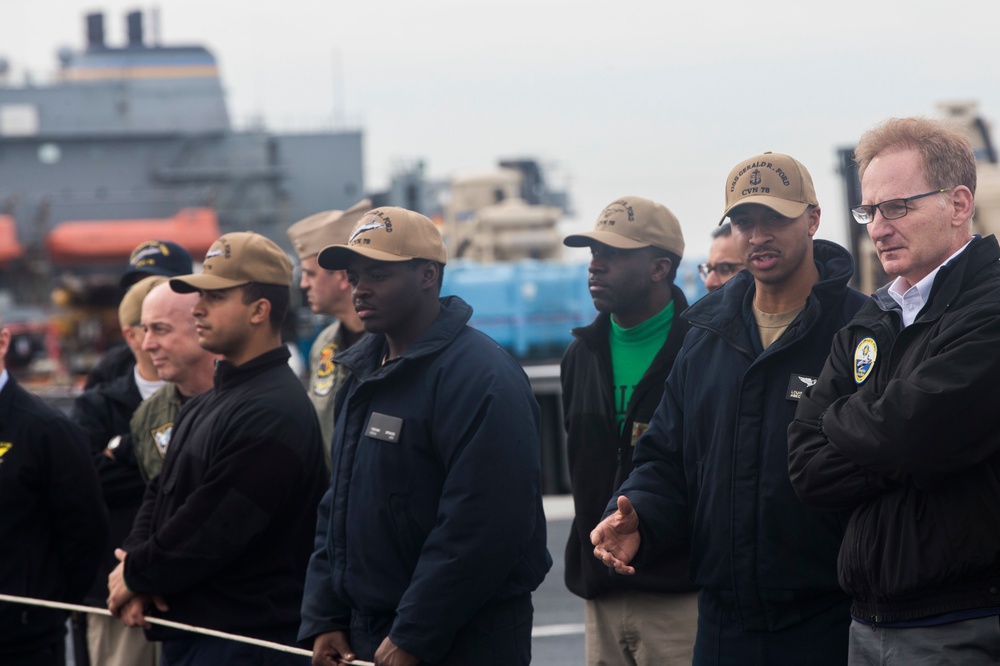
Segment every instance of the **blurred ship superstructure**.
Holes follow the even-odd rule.
[[[320,210],[351,205],[363,195],[362,132],[354,128],[305,133],[273,133],[260,128],[236,131],[231,125],[216,58],[202,46],[165,46],[145,43],[141,13],[127,14],[127,44],[116,48],[105,43],[103,14],[86,16],[86,47],[83,51],[60,50],[57,80],[47,85],[15,85],[5,80],[6,62],[0,62],[0,267],[15,265],[41,277],[69,269],[78,274],[122,269],[132,247],[153,237],[171,238],[199,257],[221,232],[251,229],[285,243],[284,229],[295,220]],[[35,300],[39,294],[28,294],[7,279],[6,288],[15,288],[18,300]],[[49,283],[37,286],[45,294]]]

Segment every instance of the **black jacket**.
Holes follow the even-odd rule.
[[[145,492],[145,485],[135,460],[130,433],[130,418],[142,400],[131,368],[128,373],[84,392],[74,402],[70,418],[86,432],[91,458],[97,470],[110,521],[110,535],[104,551],[102,564],[86,597],[87,603],[104,606],[107,596],[107,576],[119,563],[113,552],[122,544],[129,533]],[[107,457],[104,452],[110,440],[117,435],[122,435],[121,444],[115,449],[115,459]]]
[[[107,518],[97,477],[90,460],[83,433],[63,415],[21,387],[10,377],[0,394],[0,581],[0,593],[79,604],[94,579],[108,535]],[[65,612],[57,610],[0,602],[0,663],[7,663],[7,659],[59,640],[64,632]]]
[[[1000,342],[1000,249],[993,236],[978,239],[937,274],[928,301],[913,324],[901,330],[900,309],[883,286],[836,338],[831,355],[818,382],[801,403],[789,433],[791,479],[803,501],[822,509],[853,511],[839,556],[839,582],[854,600],[852,613],[869,622],[895,622],[969,609],[1000,607]],[[865,344],[875,354],[869,368],[861,351]]]
[[[326,483],[319,424],[301,382],[287,364],[289,353],[283,345],[238,367],[221,361],[216,368],[214,388],[190,400],[180,412],[161,474],[152,480],[126,546],[125,581],[135,592],[162,595],[170,608],[162,618],[254,636],[297,626],[306,567],[312,549],[317,505]],[[155,639],[177,635],[156,626],[147,635]]]
[[[821,371],[833,337],[862,305],[866,297],[847,286],[854,264],[848,252],[833,243],[818,240],[814,242],[814,257],[820,277],[807,299],[804,309],[773,345],[763,351],[751,307],[755,293],[753,277],[745,270],[692,306],[684,315],[692,327],[676,360],[662,400],[646,433],[636,445],[635,469],[618,492],[630,498],[639,516],[642,543],[636,566],[691,536],[692,578],[738,619],[743,631],[777,631],[841,604],[847,626],[847,601],[836,582],[836,558],[846,517],[814,511],[799,502],[788,479],[786,430],[793,417],[800,391]]]
[[[522,368],[490,338],[466,324],[473,310],[455,296],[443,298],[440,315],[401,357],[383,366],[385,336],[370,334],[334,359],[352,371],[337,396],[331,487],[320,506],[315,552],[309,566],[299,639],[307,642],[320,633],[348,629],[351,616],[359,614],[391,623],[390,638],[400,647],[432,664],[446,655],[457,631],[484,605],[528,594],[539,586],[552,563],[546,548],[546,527],[540,487],[539,409]]]
[[[674,315],[668,337],[632,394],[622,432],[618,430],[615,415],[613,388],[613,372],[609,341],[610,315],[600,314],[591,325],[573,330],[574,339],[566,350],[561,363],[562,396],[570,475],[575,514],[565,552],[565,583],[571,591],[587,600],[613,591],[627,589],[661,592],[683,592],[697,589],[690,579],[687,543],[682,544],[653,564],[630,576],[619,576],[594,557],[589,534],[601,519],[608,501],[633,468],[632,458],[635,440],[648,425],[663,394],[664,384],[689,327],[680,315],[688,307],[683,292],[672,284]]]

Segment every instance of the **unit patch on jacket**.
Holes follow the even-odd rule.
[[[314,394],[321,397],[327,396],[331,391],[334,385],[335,373],[335,365],[332,360],[340,346],[335,342],[329,342],[322,348],[317,366],[312,388]]]
[[[865,337],[858,345],[855,351],[854,359],[855,363],[854,376],[856,384],[862,384],[870,373],[874,366],[877,355],[877,346],[874,340],[869,337]]]
[[[805,389],[812,386],[817,382],[817,378],[799,374],[794,372],[790,377],[786,395],[786,399],[797,401],[801,399]]]
[[[3,457],[12,447],[12,442],[0,442],[0,466],[3,462]]]
[[[170,443],[174,422],[170,422],[150,431],[157,450],[161,458],[164,458]]]

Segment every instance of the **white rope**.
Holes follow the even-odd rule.
[[[254,645],[288,653],[312,657],[311,651],[293,647],[282,644],[185,624],[146,615],[145,619],[148,623]],[[0,601],[53,608],[99,615],[111,616],[111,612],[104,608],[96,607],[0,594]],[[358,660],[350,661],[338,659],[339,663],[351,666],[374,666],[373,662],[362,661]]]

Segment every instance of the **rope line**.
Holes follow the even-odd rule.
[[[280,643],[242,636],[210,629],[181,623],[150,616],[146,616],[145,620],[150,623],[176,629],[254,645],[283,652],[305,656],[312,657],[312,651],[285,645]],[[39,606],[98,615],[112,616],[110,612],[105,608],[51,601],[4,594],[0,594],[0,601],[5,601],[13,603]],[[349,666],[374,666],[373,662],[357,660],[347,661],[338,658],[339,663]]]

